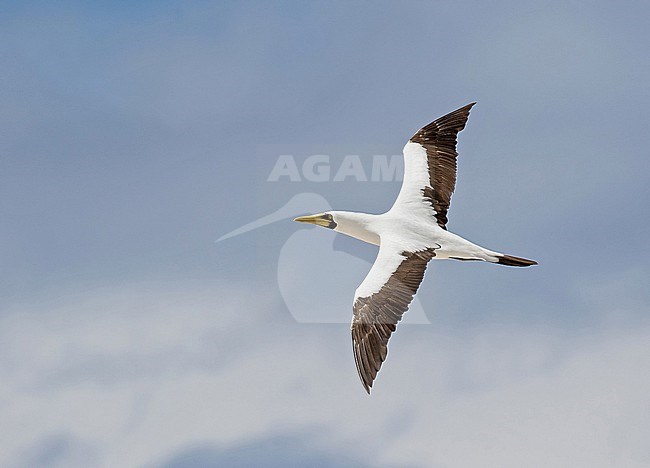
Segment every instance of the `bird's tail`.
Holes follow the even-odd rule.
[[[522,258],[509,255],[502,255],[497,255],[497,259],[495,263],[502,264],[507,266],[526,267],[534,265],[537,265],[537,262],[532,260]]]

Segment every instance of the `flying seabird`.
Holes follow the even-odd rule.
[[[295,221],[315,224],[378,246],[379,252],[370,271],[355,293],[351,328],[354,356],[359,376],[366,391],[370,393],[375,378],[387,356],[389,338],[409,306],[423,278],[428,262],[433,259],[451,259],[467,261],[485,261],[509,266],[528,267],[538,262],[485,249],[447,230],[447,215],[456,180],[457,158],[457,135],[465,126],[471,109],[475,103],[471,103],[436,120],[417,131],[406,144],[403,150],[404,160],[404,176],[402,186],[396,200],[390,210],[380,215],[342,211],[331,211],[295,218]]]

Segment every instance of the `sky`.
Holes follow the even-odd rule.
[[[3,2],[0,11],[0,466],[111,466],[158,467],[251,466],[509,467],[536,466],[642,467],[650,465],[650,337],[649,248],[650,220],[648,6],[646,2],[415,2]],[[358,379],[351,350],[349,324],[353,295],[375,257],[377,248],[326,230],[291,222],[294,216],[333,208],[378,213],[388,210],[400,188],[401,147],[417,129],[445,113],[477,100],[459,143],[458,179],[449,214],[449,229],[487,248],[537,260],[540,266],[524,269],[451,261],[432,261],[413,306],[391,340],[389,356],[368,397]],[[377,169],[380,163],[396,164],[394,172]]]

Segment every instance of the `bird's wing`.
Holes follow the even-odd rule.
[[[369,394],[375,378],[387,355],[387,345],[390,337],[407,309],[421,282],[429,260],[435,256],[434,248],[411,252],[401,250],[396,243],[382,241],[378,255],[370,271],[355,293],[351,330],[356,367],[364,387]]]
[[[402,187],[392,210],[407,210],[414,214],[419,213],[423,215],[434,214],[438,225],[446,230],[447,217],[451,196],[454,190],[456,179],[457,157],[456,146],[458,133],[464,128],[468,118],[470,110],[475,103],[471,103],[444,116],[425,126],[413,135],[404,148],[404,177]]]

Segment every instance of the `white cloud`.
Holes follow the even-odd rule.
[[[0,324],[0,404],[3,408],[0,465],[17,463],[53,437],[66,443],[57,453],[65,465],[131,466],[164,462],[188,447],[207,442],[220,446],[317,427],[321,445],[330,450],[353,452],[375,464],[465,466],[643,466],[650,461],[645,442],[650,431],[647,407],[650,327],[591,333],[570,337],[556,329],[484,327],[466,335],[448,336],[431,326],[404,326],[392,341],[391,355],[369,399],[357,380],[349,348],[348,325],[301,325],[289,323],[286,312],[269,313],[270,294],[263,290],[254,294],[240,287],[208,284],[138,284],[112,287],[16,307],[4,314]]]

